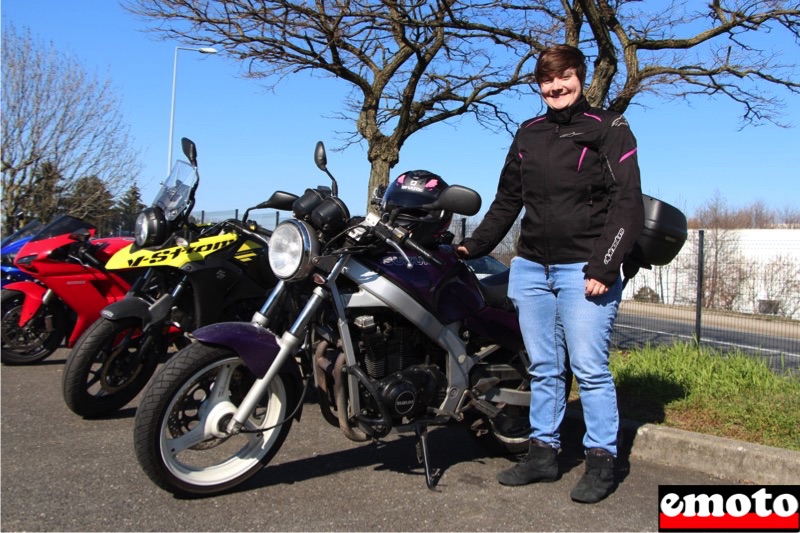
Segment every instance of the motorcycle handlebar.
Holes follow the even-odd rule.
[[[415,241],[409,237],[405,240],[405,244],[424,258],[429,262],[433,264],[439,268],[443,267],[444,263],[439,259],[433,256],[430,251],[426,249],[420,245]]]
[[[81,258],[89,263],[94,267],[100,270],[105,270],[105,264],[93,254],[93,250],[92,245],[87,246],[81,246],[78,253]]]
[[[267,247],[269,244],[269,238],[272,233],[271,231],[256,225],[256,230],[251,230],[244,222],[231,220],[226,222],[235,227],[236,230],[262,243]]]
[[[399,228],[392,228],[380,220],[373,228],[377,235],[388,241],[394,242],[401,246],[403,246],[412,250],[421,256],[430,263],[441,269],[444,264],[442,261],[432,255],[431,252],[412,239],[408,233],[404,230]]]

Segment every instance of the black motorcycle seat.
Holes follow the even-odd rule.
[[[509,275],[509,270],[488,276],[478,280],[478,285],[484,299],[489,307],[495,308],[511,312],[516,312],[514,305],[507,295]]]

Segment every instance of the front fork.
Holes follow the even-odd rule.
[[[149,309],[151,316],[150,323],[145,325],[145,329],[149,328],[154,324],[159,326],[168,321],[170,317],[174,303],[186,288],[188,284],[188,275],[185,275],[171,292],[165,294],[150,305]]]
[[[259,401],[264,395],[271,381],[278,373],[286,361],[298,351],[301,347],[310,323],[322,304],[331,297],[330,290],[319,286],[314,289],[311,297],[294,323],[279,339],[280,350],[264,377],[256,380],[236,410],[226,429],[228,434],[237,434],[242,428]],[[281,294],[285,289],[285,284],[281,280],[262,308],[255,316],[253,322],[263,327],[277,313]],[[344,256],[336,262],[324,285],[331,288],[344,267],[348,256]]]

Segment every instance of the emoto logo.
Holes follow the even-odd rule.
[[[659,486],[659,531],[772,531],[795,532],[800,531],[800,515],[799,511],[800,486],[736,486],[728,485],[704,486]]]

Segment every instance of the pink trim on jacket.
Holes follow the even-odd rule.
[[[623,161],[637,152],[638,148],[634,148],[634,149],[630,151],[623,155],[622,156],[619,161],[619,163],[622,163]]]
[[[577,169],[577,172],[580,172],[581,167],[585,156],[588,150],[588,147],[584,147],[581,153]]]
[[[534,124],[544,120],[546,119],[546,116],[544,116],[530,122],[530,123],[525,126],[526,128],[529,127]]]

